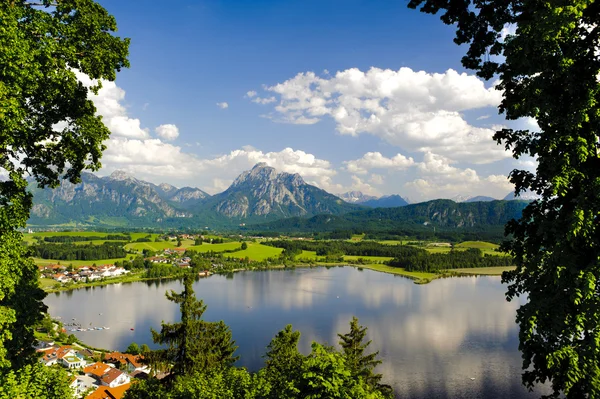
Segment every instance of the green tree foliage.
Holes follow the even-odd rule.
[[[267,398],[271,391],[270,387],[260,374],[252,374],[244,369],[230,367],[222,370],[215,370],[205,373],[195,373],[189,376],[177,377],[169,388],[156,379],[151,379],[134,384],[126,392],[125,399],[244,399],[252,399]]]
[[[551,382],[555,398],[562,392],[569,398],[600,398],[600,284],[600,169],[599,146],[600,116],[600,56],[600,2],[592,0],[546,1],[530,0],[481,1],[411,0],[409,6],[431,14],[441,12],[442,22],[457,26],[455,42],[469,47],[461,63],[486,79],[500,77],[499,89],[504,91],[499,110],[510,120],[527,117],[536,118],[540,131],[504,129],[495,134],[494,139],[512,151],[515,159],[527,154],[538,159],[536,172],[514,170],[509,174],[517,193],[530,189],[542,198],[529,204],[518,221],[508,222],[505,232],[514,238],[503,247],[515,257],[517,269],[504,275],[502,280],[508,284],[508,300],[527,294],[528,300],[517,312],[524,372],[523,383],[532,388],[536,383]],[[516,27],[515,33],[503,39],[502,31],[508,23]]]
[[[69,334],[66,340],[66,344],[69,345],[71,345],[77,342],[78,341],[77,337],[73,334]]]
[[[397,257],[386,263],[391,266],[396,267],[401,267],[408,271],[435,272],[460,268],[494,267],[495,266],[510,266],[514,265],[514,260],[509,256],[505,256],[484,254],[479,248],[470,248],[465,250],[453,250],[447,253],[430,253],[424,250],[420,252],[401,257]]]
[[[377,399],[385,397],[382,393],[366,384],[361,377],[357,378],[353,377],[352,373],[347,364],[344,355],[313,341],[311,353],[302,364],[300,387],[301,395],[297,398],[316,399],[336,398],[353,399]]]
[[[266,358],[264,371],[265,377],[272,387],[271,396],[274,399],[297,398],[300,392],[298,385],[301,375],[301,369],[304,357],[298,350],[298,344],[300,337],[300,332],[292,330],[292,325],[288,324],[285,328],[276,335],[269,344],[267,348]]]
[[[246,242],[242,242],[241,246],[241,250],[245,250],[249,247],[248,246]]]
[[[150,351],[150,349],[148,345],[146,344],[142,344],[140,347],[140,354],[144,355],[149,353]]]
[[[126,353],[134,355],[136,355],[140,354],[141,351],[140,348],[137,343],[133,342],[127,347],[127,348],[125,352]]]
[[[189,275],[184,278],[184,291],[178,294],[173,291],[167,292],[167,299],[179,305],[181,314],[181,322],[170,324],[162,322],[160,333],[152,329],[153,342],[168,347],[153,352],[151,357],[153,361],[169,366],[172,377],[189,375],[196,372],[205,372],[211,369],[231,366],[238,359],[232,355],[237,348],[231,338],[231,333],[228,327],[222,321],[217,323],[204,321],[202,317],[207,307],[202,300],[197,300],[192,287],[193,281],[193,276]]]
[[[110,135],[88,96],[88,89],[77,80],[76,70],[94,79],[115,80],[116,70],[128,66],[127,55],[129,41],[113,36],[116,26],[114,18],[92,0],[63,0],[59,2],[44,0],[35,3],[25,0],[0,2],[0,170],[7,172],[9,179],[0,183],[0,376],[11,379],[3,374],[8,366],[19,370],[7,384],[23,384],[14,389],[24,389],[30,393],[35,391],[33,387],[23,388],[40,375],[35,367],[25,369],[22,365],[35,362],[33,325],[42,318],[44,293],[38,286],[38,271],[22,241],[22,234],[16,229],[25,226],[32,204],[31,195],[27,191],[26,173],[32,176],[40,186],[58,186],[60,176],[77,183],[83,169],[97,170],[100,166],[99,158],[104,147],[102,143]],[[49,390],[37,397],[64,397]],[[62,122],[61,130],[54,130]]]
[[[40,244],[32,246],[33,255],[44,259],[67,260],[97,260],[126,257],[126,253],[122,243],[106,242],[99,245],[94,245],[90,243],[86,245],[64,244]]]
[[[0,373],[0,399],[30,398],[43,399],[68,398],[72,397],[73,392],[69,386],[69,377],[64,369],[57,367],[47,367],[38,362],[31,365],[27,365],[15,371],[9,371],[5,373]]]
[[[371,386],[375,386],[380,382],[382,375],[373,373],[374,368],[382,362],[376,359],[379,352],[374,352],[370,354],[364,354],[365,350],[371,343],[371,341],[363,343],[368,328],[358,325],[358,318],[353,317],[350,323],[350,332],[345,334],[337,334],[340,339],[339,343],[345,358],[347,366],[350,371],[353,378],[361,378]]]

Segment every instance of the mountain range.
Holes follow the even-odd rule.
[[[280,172],[262,162],[237,177],[228,189],[212,196],[198,188],[188,187],[178,188],[166,183],[156,185],[136,178],[122,171],[117,171],[103,178],[90,173],[83,173],[79,184],[75,184],[65,181],[56,189],[40,189],[34,183],[30,185],[34,200],[29,226],[94,227],[110,228],[121,227],[189,227],[210,226],[215,228],[236,227],[246,225],[265,226],[283,219],[300,220],[309,220],[314,217],[338,217],[345,220],[361,220],[362,216],[381,220],[386,211],[376,209],[406,207],[412,208],[420,204],[409,205],[408,201],[399,195],[392,195],[379,198],[365,195],[356,191],[337,196],[306,183],[300,175]],[[479,216],[457,223],[455,227],[472,226],[469,220],[473,220],[477,223],[487,223]],[[439,200],[443,209],[437,209],[442,214],[448,211],[455,202]],[[438,223],[434,217],[426,220]],[[371,207],[375,213],[369,213]]]

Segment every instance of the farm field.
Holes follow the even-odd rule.
[[[237,258],[243,258],[247,257],[251,260],[258,261],[262,261],[268,258],[278,258],[284,249],[272,247],[255,243],[247,243],[248,247],[246,250],[242,250],[229,254],[225,254],[228,256],[233,256]]]
[[[368,264],[366,265],[357,265],[352,267],[364,268],[381,272],[403,276],[408,277],[415,280],[419,283],[425,283],[439,277],[436,273],[418,272],[413,272],[407,271],[403,268],[392,267],[384,265],[378,264]]]
[[[465,274],[489,275],[501,275],[504,271],[508,271],[515,270],[516,266],[510,266],[506,267],[492,267],[472,268],[468,268],[454,269],[450,271]]]
[[[145,249],[156,251],[162,251],[169,248],[171,249],[177,247],[177,241],[161,241],[157,242],[140,242],[130,243],[124,246],[126,250],[133,250],[141,252]],[[181,248],[188,248],[194,245],[194,240],[182,240]]]
[[[229,242],[225,243],[217,244],[203,243],[202,245],[192,246],[186,247],[186,249],[194,250],[198,252],[207,252],[211,251],[218,252],[223,252],[229,250],[234,250],[240,248],[241,244],[240,242]]]

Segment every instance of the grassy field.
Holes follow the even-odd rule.
[[[359,259],[363,259],[363,260],[375,263],[376,262],[384,262],[393,259],[392,257],[388,257],[368,256],[363,256],[345,255],[344,258],[345,261],[355,261]]]
[[[365,234],[354,234],[356,235],[352,235],[351,239],[348,241],[352,241],[356,242],[364,240]]]
[[[403,269],[405,268],[399,268],[378,264],[369,264],[365,265],[357,265],[352,267],[364,268],[381,272],[392,274],[405,276],[410,278],[414,280],[418,283],[426,283],[440,276],[434,273],[418,272],[410,272]]]
[[[162,251],[169,248],[171,249],[177,247],[177,241],[161,241],[157,242],[138,242],[127,244],[125,247],[126,250],[135,250],[140,252],[146,249],[154,251]],[[193,246],[194,242],[193,240],[182,240],[181,248],[188,248]]]
[[[295,258],[298,260],[303,260],[316,261],[317,259],[316,251],[310,251],[302,250],[302,253]]]
[[[237,251],[233,253],[226,255],[238,258],[243,258],[247,257],[251,260],[258,261],[262,261],[270,257],[273,258],[278,258],[281,253],[283,252],[283,248],[277,248],[259,244],[257,243],[247,243],[248,247],[246,250]]]
[[[58,282],[52,279],[44,278],[40,278],[40,287],[45,290],[50,288],[57,284],[59,284]]]
[[[463,274],[482,275],[501,275],[505,271],[515,270],[515,266],[501,267],[494,267],[472,268],[467,268],[455,269],[450,271]]]
[[[234,250],[241,247],[241,242],[228,242],[226,243],[218,244],[214,244],[204,243],[201,245],[188,247],[187,249],[194,250],[198,252],[210,252],[208,251],[222,252],[228,250]]]

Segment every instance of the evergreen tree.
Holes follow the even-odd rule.
[[[187,275],[184,280],[184,291],[178,294],[173,291],[167,292],[166,296],[168,300],[180,304],[181,322],[169,324],[162,322],[161,331],[157,332],[152,329],[153,341],[158,344],[167,346],[167,348],[152,352],[151,361],[156,364],[168,365],[172,377],[180,375],[189,375],[195,372],[204,372],[214,368],[226,367],[234,363],[238,359],[232,355],[237,348],[231,338],[230,328],[222,322],[215,323],[207,322],[201,319],[207,307],[202,300],[197,301],[192,286],[194,280],[192,275]]]
[[[368,328],[358,325],[358,318],[353,317],[350,323],[350,332],[346,334],[337,334],[340,339],[339,343],[342,348],[343,354],[346,360],[346,364],[351,373],[352,377],[356,378],[360,377],[371,386],[377,386],[383,375],[373,373],[374,368],[382,362],[376,359],[379,351],[369,354],[365,354],[365,349],[372,343],[370,341],[363,343]]]
[[[266,380],[271,384],[272,388],[271,394],[273,399],[280,398],[296,398],[300,392],[298,387],[301,374],[301,369],[304,357],[298,350],[298,344],[300,337],[300,331],[293,331],[291,324],[287,324],[285,328],[276,335],[269,344],[267,348],[266,358],[264,371]]]

